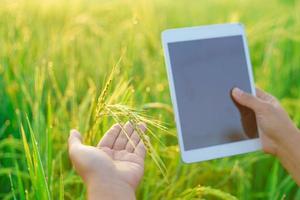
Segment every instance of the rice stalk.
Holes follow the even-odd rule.
[[[2,135],[4,135],[5,132],[9,126],[11,124],[9,120],[6,120],[4,124],[0,127],[0,137],[1,139]]]
[[[26,158],[28,170],[30,175],[30,180],[33,186],[34,193],[33,193],[37,199],[51,199],[50,193],[42,163],[41,158],[38,147],[38,144],[35,138],[35,136],[31,127],[28,117],[26,117],[29,130],[29,135],[31,139],[32,148],[30,148],[29,144],[26,137],[25,131],[22,124],[21,125],[21,132],[23,143]]]
[[[145,110],[146,109],[155,109],[164,110],[173,115],[173,110],[171,106],[170,105],[159,102],[151,102],[153,103],[148,103],[143,106]]]
[[[59,185],[59,199],[62,200],[64,199],[64,192],[65,194],[64,187],[64,181],[63,170],[62,161],[62,157],[60,160],[60,170]]]
[[[120,57],[116,64],[113,67],[107,81],[106,82],[104,87],[99,97],[98,98],[97,102],[96,113],[101,113],[105,106],[105,101],[107,98],[109,89],[112,83],[115,73],[116,69],[119,65],[121,62],[123,58],[124,52],[123,53]]]
[[[135,147],[123,126],[121,118],[124,119],[124,118],[132,124],[135,131],[137,132],[144,143],[147,151],[150,156],[155,163],[166,180],[167,174],[167,170],[165,165],[161,159],[156,152],[146,134],[142,133],[142,132],[139,127],[139,123],[145,123],[147,126],[149,135],[152,136],[158,140],[156,141],[160,141],[156,134],[154,134],[150,127],[154,127],[157,128],[162,131],[167,131],[166,127],[161,124],[158,120],[151,119],[146,117],[139,112],[135,109],[131,108],[128,106],[117,104],[113,105],[107,105],[103,108],[101,113],[98,113],[98,117],[112,117],[116,123],[120,124],[123,131],[131,144]],[[160,144],[164,145],[161,141]]]
[[[227,200],[238,200],[236,197],[230,194],[225,192],[218,189],[213,188],[208,186],[202,186],[200,185],[194,188],[190,188],[184,191],[177,199],[188,199],[186,200],[193,199],[203,199],[210,198],[208,199],[214,198],[212,199]]]
[[[11,175],[11,173],[9,173],[9,177],[11,188],[12,195],[14,200],[18,199],[16,197],[16,196],[14,187]]]
[[[125,50],[123,50],[119,59],[116,63],[115,66],[114,64],[110,73],[98,98],[97,99],[96,103],[93,103],[92,106],[93,109],[91,110],[96,111],[89,117],[91,117],[90,120],[91,128],[87,131],[87,135],[84,137],[84,141],[88,143],[88,144],[92,144],[95,140],[96,135],[94,134],[98,131],[95,131],[95,130],[99,125],[100,122],[98,116],[97,118],[97,113],[101,113],[105,106],[106,106],[106,102],[108,94],[109,94],[109,90],[113,81],[114,75],[115,77],[116,68],[118,67],[122,60],[125,53]]]
[[[145,122],[141,120],[137,120],[129,114],[128,116],[127,114],[127,121],[128,121],[132,124],[134,131],[136,131],[141,139],[142,139],[145,146],[147,152],[150,156],[156,165],[159,169],[165,180],[165,181],[169,181],[167,179],[167,169],[164,163],[158,155],[152,145],[148,136],[142,132],[140,128],[139,129],[139,125],[141,122],[145,123]],[[122,124],[122,122],[119,117],[114,113],[111,111],[110,110],[111,115],[116,122],[121,125],[121,127],[126,136],[131,144],[136,148],[136,145],[134,145],[128,134]]]
[[[120,124],[121,128],[131,144],[135,147],[123,125],[123,121],[128,121],[132,124],[135,131],[137,132],[144,143],[147,151],[166,180],[167,174],[167,170],[165,165],[161,159],[156,152],[150,141],[145,134],[143,134],[139,127],[139,123],[145,123],[147,126],[149,135],[159,141],[162,146],[165,146],[160,140],[158,136],[151,130],[151,127],[155,127],[159,130],[167,132],[167,128],[159,121],[146,116],[143,112],[125,105],[121,104],[117,102],[128,102],[130,99],[130,91],[133,91],[130,87],[129,83],[121,79],[118,83],[115,88],[111,94],[109,94],[109,89],[110,89],[116,74],[116,69],[119,65],[123,57],[124,53],[123,53],[116,64],[113,67],[104,86],[102,91],[97,99],[97,103],[92,106],[95,106],[95,111],[94,115],[93,123],[86,136],[84,139],[89,145],[95,143],[96,133],[100,123],[105,117],[107,118],[111,117],[116,123]]]
[[[100,117],[107,116],[107,117],[112,116],[114,116],[115,120],[117,116],[119,118],[123,118],[127,121],[128,121],[132,122],[135,127],[139,123],[145,123],[147,126],[147,133],[157,141],[162,147],[166,147],[164,143],[162,142],[161,141],[157,134],[155,134],[151,127],[155,128],[164,133],[169,133],[169,132],[166,127],[166,126],[162,125],[164,124],[158,120],[154,119],[149,116],[145,115],[143,110],[140,111],[136,109],[130,108],[131,107],[124,105],[116,104],[114,105],[107,105],[106,108],[106,112],[99,114]],[[144,135],[140,135],[141,138]]]
[[[57,98],[61,100],[62,98],[63,100],[63,95],[59,88],[57,79],[56,79],[53,68],[53,64],[54,63],[50,62],[48,64],[47,72],[48,70],[49,77],[51,84],[52,88],[53,86],[54,91],[57,96]]]

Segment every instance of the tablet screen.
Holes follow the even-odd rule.
[[[239,105],[231,99],[231,89],[236,86],[251,94],[251,89],[243,43],[243,39],[241,35],[231,36],[185,41],[168,43],[168,47],[176,96],[183,141],[184,150],[190,150],[222,144],[254,138],[258,137],[255,116],[252,111]]]

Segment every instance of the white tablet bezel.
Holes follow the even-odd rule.
[[[252,139],[241,141],[218,145],[192,150],[184,150],[184,146],[183,142],[177,103],[176,94],[174,83],[168,48],[168,43],[174,42],[195,40],[202,39],[222,37],[238,35],[241,35],[243,39],[243,44],[247,62],[248,73],[250,81],[252,94],[256,96],[254,82],[251,65],[247,42],[243,25],[239,23],[235,24],[223,24],[194,27],[174,29],[169,29],[162,32],[162,41],[164,52],[166,66],[170,89],[171,97],[173,105],[174,110],[180,148],[182,159],[185,163],[189,163],[208,160],[229,156],[255,151],[261,149],[261,143],[259,138]]]

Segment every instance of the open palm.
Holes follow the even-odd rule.
[[[144,166],[145,148],[143,143],[138,134],[133,128],[131,124],[127,121],[123,131],[119,124],[112,126],[105,134],[96,147],[92,146],[83,145],[79,131],[72,130],[69,140],[69,152],[72,162],[75,167],[77,172],[82,176],[84,180],[88,182],[90,177],[95,178],[102,182],[109,184],[126,184],[135,189],[137,186],[144,172]],[[139,127],[142,132],[145,132],[146,128],[142,123]]]

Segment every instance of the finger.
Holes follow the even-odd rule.
[[[242,90],[238,88],[234,88],[232,91],[232,95],[234,99],[235,100],[240,104],[249,108],[250,108],[255,111],[260,110],[263,105],[261,100],[253,95],[243,91]]]
[[[125,149],[126,145],[128,141],[128,138],[130,138],[132,133],[133,133],[133,128],[130,122],[127,122],[124,127],[124,130],[121,131],[116,140],[113,146],[113,149],[117,150],[121,150]]]
[[[257,97],[264,101],[269,101],[273,99],[275,99],[272,95],[258,88],[256,88],[256,93]]]
[[[129,152],[133,153],[136,146],[137,146],[140,140],[140,137],[137,131],[135,129],[133,133],[131,136],[126,145],[126,148],[125,149]],[[140,123],[142,124],[139,124],[138,128],[143,134],[146,130],[146,125],[144,123]]]
[[[76,149],[77,148],[82,145],[82,139],[80,134],[77,130],[73,129],[70,132],[70,133],[68,141],[69,151],[70,155],[72,155],[72,151]]]
[[[146,150],[143,140],[141,139],[138,144],[134,151],[134,153],[143,158],[145,158],[146,152]],[[145,137],[147,141],[149,140],[147,136],[145,136]]]
[[[121,128],[120,124],[116,124],[112,126],[105,134],[100,141],[97,146],[100,147],[105,147],[112,148],[121,130]]]

